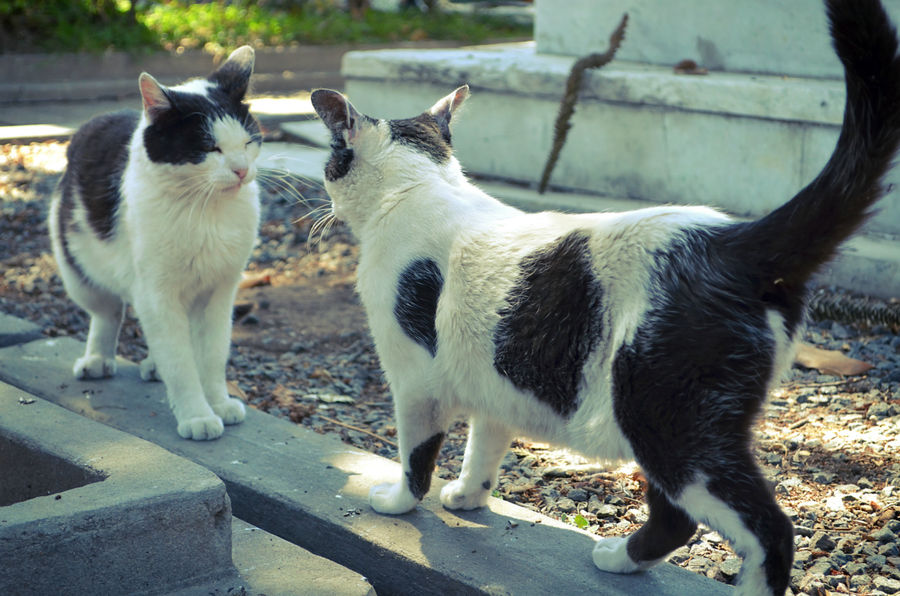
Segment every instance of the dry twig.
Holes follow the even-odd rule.
[[[628,16],[626,12],[618,26],[610,37],[609,47],[606,52],[591,54],[576,61],[573,65],[566,83],[566,88],[555,125],[554,141],[539,184],[539,192],[543,193],[546,189],[571,125],[569,121],[574,112],[578,94],[585,71],[590,68],[599,68],[610,62],[614,57],[624,37]]]

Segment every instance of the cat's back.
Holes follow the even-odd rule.
[[[132,136],[137,127],[140,116],[136,110],[123,110],[116,112],[97,116],[81,126],[73,136],[67,151],[68,166],[67,171],[75,173],[80,181],[88,177],[104,174],[117,164],[123,164],[128,155],[128,146]]]
[[[67,166],[59,188],[60,199],[70,210],[78,202],[86,211],[89,224],[95,233],[102,238],[108,237],[114,232],[115,214],[121,200],[120,189],[122,176],[129,157],[129,144],[140,119],[139,112],[126,110],[95,117],[83,125],[74,135],[67,150]]]

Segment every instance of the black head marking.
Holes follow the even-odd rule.
[[[261,141],[259,124],[249,112],[249,107],[227,82],[234,77],[225,77],[226,87],[211,76],[210,81],[218,84],[209,88],[206,95],[186,92],[164,87],[145,72],[140,78],[140,86],[145,110],[150,118],[150,124],[144,129],[143,138],[145,148],[152,162],[178,165],[190,163],[201,163],[216,147],[216,139],[212,137],[211,125],[216,119],[232,118],[241,124],[252,141]]]
[[[506,297],[506,305],[497,312],[501,318],[495,329],[493,338],[495,349],[494,368],[521,390],[529,391],[563,417],[577,410],[579,388],[585,363],[601,336],[603,317],[602,307],[603,291],[593,272],[588,243],[588,233],[576,231],[526,257],[520,263],[521,277]]]
[[[437,263],[430,259],[418,259],[410,264],[401,274],[398,282],[396,302],[394,308],[395,317],[403,330],[408,336],[435,356],[437,351],[437,335],[435,320],[438,302],[443,284],[443,276]]]
[[[389,121],[392,141],[404,144],[414,148],[428,156],[434,163],[441,164],[448,162],[452,152],[449,141],[449,128],[445,134],[435,117],[428,113],[424,113],[414,118]]]
[[[348,144],[348,139],[352,141],[358,133],[363,122],[374,124],[375,120],[358,112],[348,100],[339,92],[327,89],[315,89],[311,95],[311,102],[315,110],[331,133],[332,137],[331,146],[332,152],[329,160],[325,168],[326,181],[333,182],[349,174],[355,155],[354,150]]]
[[[231,99],[238,102],[243,100],[247,92],[255,61],[255,55],[251,46],[243,46],[233,52],[225,62],[207,78],[213,82]]]

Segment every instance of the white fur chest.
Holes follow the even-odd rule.
[[[142,184],[134,177],[126,176],[125,185],[126,206],[124,222],[132,239],[132,258],[136,278],[178,289],[188,298],[220,283],[233,283],[245,266],[255,241],[259,220],[258,187],[254,182],[236,191],[215,193],[205,196],[179,196],[177,185],[159,185],[148,193],[146,181]],[[143,189],[143,193],[131,192],[130,183]]]

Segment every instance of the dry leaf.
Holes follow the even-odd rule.
[[[242,277],[238,287],[242,289],[271,285],[271,276],[269,272],[257,273],[249,273],[245,271],[242,273]]]
[[[689,59],[685,59],[676,64],[673,69],[676,74],[695,75],[704,75],[708,74],[708,69],[701,67],[694,61]]]
[[[228,381],[227,384],[228,394],[239,398],[246,402],[247,398],[246,394],[239,386],[235,381]]]
[[[806,343],[800,343],[795,358],[795,362],[805,367],[816,369],[825,374],[845,376],[859,375],[873,368],[871,364],[855,359],[846,356],[840,352],[818,348]]]

